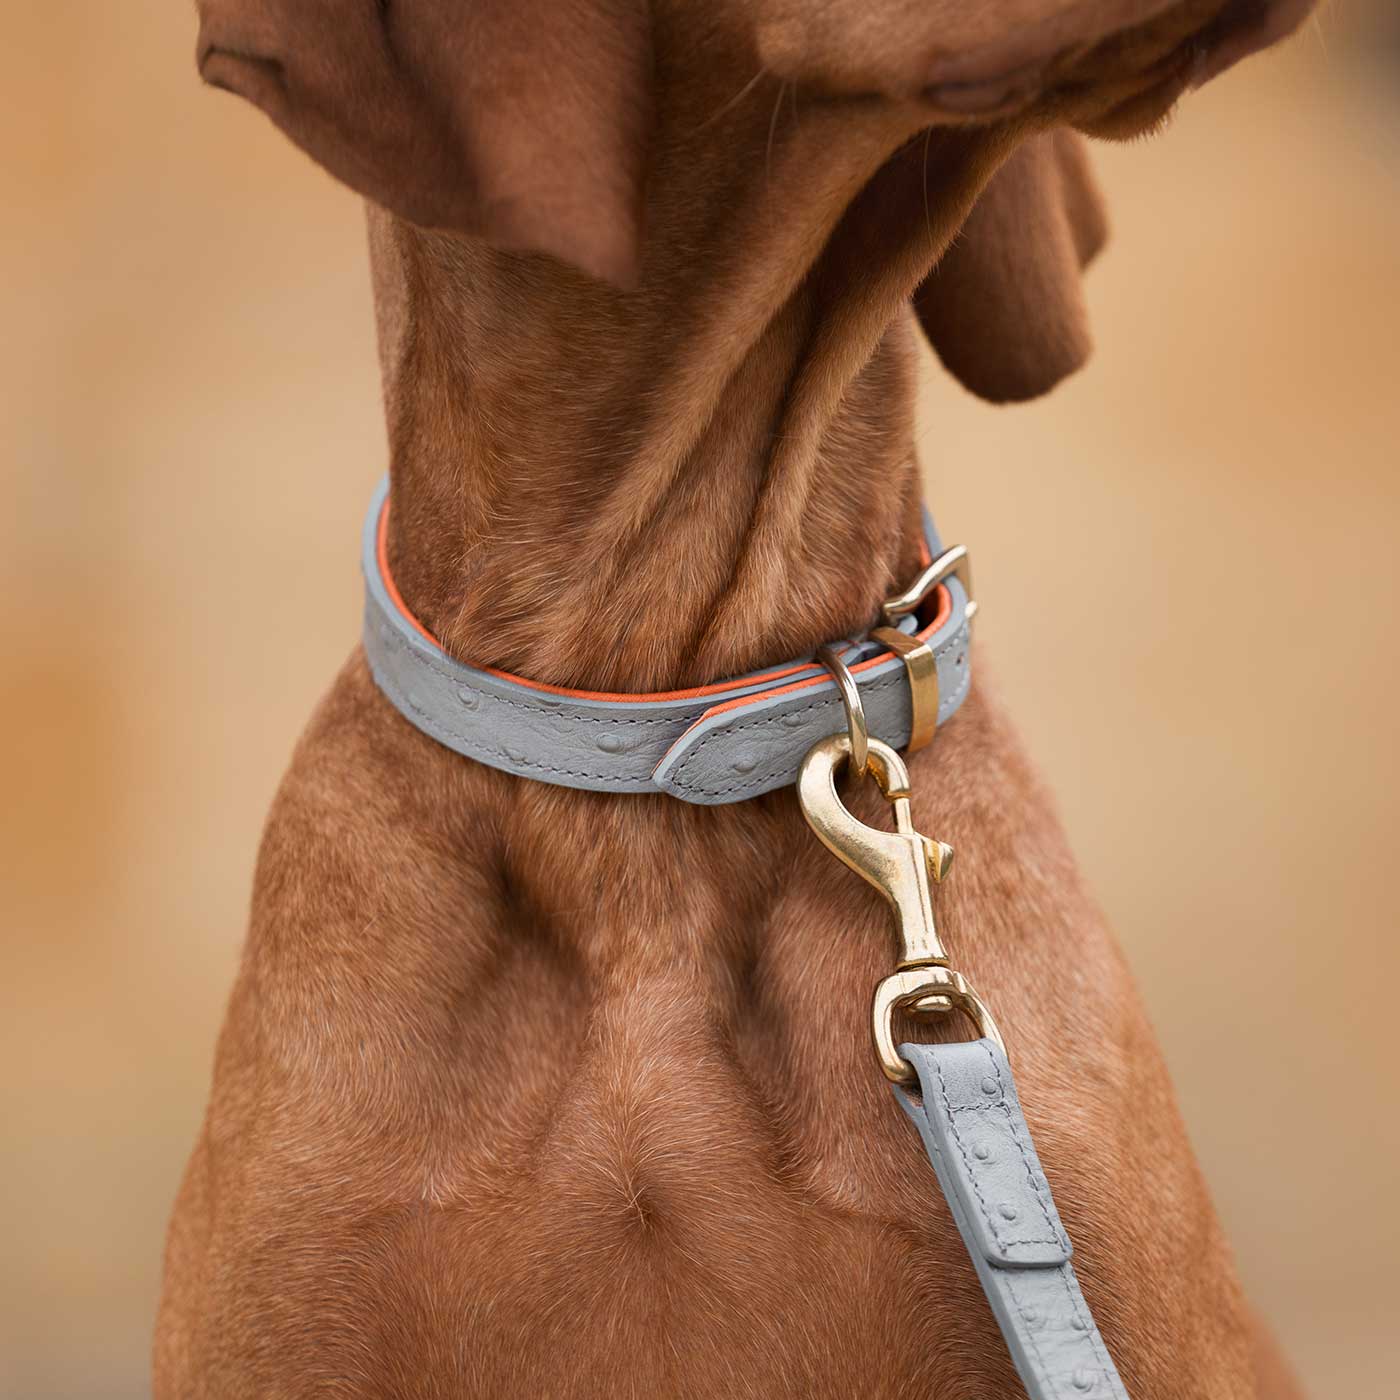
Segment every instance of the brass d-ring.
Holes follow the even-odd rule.
[[[896,1011],[904,1010],[918,1013],[960,1011],[971,1020],[980,1038],[990,1039],[1006,1054],[1005,1043],[988,1009],[959,973],[941,964],[903,967],[884,979],[876,987],[873,1000],[873,1023],[876,1052],[884,1074],[893,1083],[905,1085],[917,1084],[917,1076],[911,1064],[900,1055],[894,1035],[893,1019]]]
[[[815,652],[815,658],[827,668],[837,683],[846,715],[850,739],[850,763],[852,772],[857,776],[863,776],[869,769],[869,733],[858,684],[849,667],[829,644],[824,644]]]

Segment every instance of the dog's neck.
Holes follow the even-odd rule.
[[[920,487],[913,443],[917,356],[909,294],[957,225],[992,163],[989,140],[950,136],[908,146],[888,115],[871,117],[863,134],[847,112],[828,125],[817,112],[737,168],[721,141],[682,165],[685,180],[728,182],[712,203],[678,200],[688,224],[668,213],[668,161],[654,177],[647,259],[638,288],[619,293],[546,258],[508,255],[371,214],[371,239],[391,449],[390,557],[406,601],[454,655],[550,683],[609,690],[661,689],[712,680],[801,654],[869,624],[881,599],[916,569]],[[922,184],[894,167],[912,160],[927,172],[928,202],[902,207]]]

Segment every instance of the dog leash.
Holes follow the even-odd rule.
[[[872,1011],[876,1059],[920,1137],[1030,1400],[1128,1400],[1078,1283],[1065,1233],[1023,1116],[1001,1034],[982,1000],[950,962],[937,934],[930,887],[948,874],[954,851],[913,828],[908,768],[893,746],[871,735],[871,724],[908,752],[924,746],[964,700],[970,684],[970,622],[976,611],[965,549],[943,549],[930,515],[924,511],[924,568],[907,590],[884,603],[880,625],[861,637],[825,644],[814,656],[711,685],[656,694],[624,695],[551,687],[491,668],[472,667],[449,656],[405,605],[387,560],[388,479],[373,496],[361,543],[366,589],[364,646],[376,684],[411,724],[464,757],[538,781],[611,793],[666,792],[688,802],[710,805],[739,801],[795,782],[804,817],[824,846],[881,893],[893,909],[902,950],[895,970],[876,986]],[[944,1015],[964,1013],[979,1033],[972,1043],[895,1044],[895,1015]],[[870,827],[848,812],[836,783],[844,773],[870,774],[893,811],[895,831]]]
[[[1030,1400],[1126,1400],[1126,1393],[1083,1296],[1070,1260],[1072,1251],[1028,1131],[1005,1056],[998,1043],[988,1038],[971,1043],[902,1045],[901,1053],[916,1071],[920,1100],[898,1087],[894,1093],[920,1133],[955,1221]]]
[[[984,1003],[960,973],[952,969],[935,926],[930,885],[948,877],[953,849],[918,832],[912,824],[909,771],[896,751],[863,733],[865,719],[853,708],[848,731],[819,741],[803,761],[797,788],[804,816],[823,845],[882,894],[892,907],[901,947],[896,970],[877,985],[873,1000],[873,1037],[878,1061],[898,1100],[919,1131],[947,1202],[1030,1400],[1127,1400],[1127,1395],[1078,1285],[1071,1261],[1072,1250],[1025,1122],[1001,1035]],[[849,813],[837,789],[837,777],[853,765],[864,737],[869,772],[894,812],[895,832],[870,827]],[[977,1041],[945,1044],[894,1043],[895,1014],[945,1014],[962,1012],[979,1032]]]

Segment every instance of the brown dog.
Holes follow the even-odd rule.
[[[995,0],[201,0],[200,71],[258,103],[316,158],[372,200],[370,226],[392,455],[391,560],[409,605],[455,655],[563,686],[650,691],[744,672],[868,625],[881,599],[916,570],[919,481],[913,446],[916,314],[949,369],[989,399],[1037,395],[1080,363],[1088,347],[1076,277],[1104,234],[1075,129],[1116,138],[1152,127],[1186,87],[1298,23],[1306,0]],[[463,761],[410,727],[378,692],[357,652],[312,721],[274,808],[261,854],[247,951],[218,1052],[212,1103],[175,1212],[155,1351],[159,1397],[872,1396],[986,1400],[1020,1390],[923,1156],[870,1055],[867,997],[892,960],[886,909],[811,838],[790,790],[722,809],[545,787]],[[1135,990],[1068,853],[1051,808],[982,680],[960,715],[913,764],[918,825],[960,847],[958,876],[938,895],[944,937],[1003,1025],[1089,1300],[1134,1397],[1283,1397],[1294,1392],[1249,1318]]]

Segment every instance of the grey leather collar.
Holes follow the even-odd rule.
[[[836,685],[824,668],[809,657],[697,690],[661,694],[605,697],[547,687],[500,672],[473,667],[449,656],[409,613],[386,570],[381,530],[388,493],[387,477],[376,490],[363,530],[362,564],[367,586],[363,640],[374,681],[405,718],[441,744],[475,761],[538,781],[614,793],[665,792],[688,802],[709,805],[735,802],[793,783],[803,756],[820,739],[845,727],[844,713]],[[911,699],[903,661],[879,643],[863,636],[840,643],[836,648],[857,678],[871,731],[896,748],[905,746],[910,729]],[[926,629],[912,616],[900,620],[901,630],[921,635],[936,656],[940,692],[939,723],[951,717],[968,693],[971,667],[967,594],[957,577],[944,582],[951,604],[945,622]],[[932,559],[943,551],[931,519],[925,511],[926,542]]]
[[[986,1039],[970,1043],[900,1046],[900,1054],[912,1064],[919,1078],[919,1100],[896,1087],[894,1092],[921,1135],[957,1227],[975,1267],[1030,1400],[1128,1400],[1127,1393],[1085,1301],[1070,1260],[1072,1251],[1027,1128],[1007,1060],[994,1042]]]

